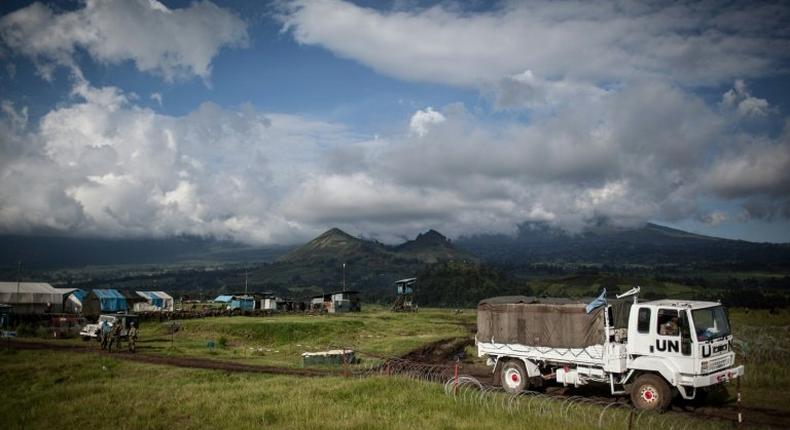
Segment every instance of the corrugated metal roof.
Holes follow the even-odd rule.
[[[231,295],[221,295],[214,299],[215,302],[221,302],[228,303],[232,301],[233,300],[233,296]]]

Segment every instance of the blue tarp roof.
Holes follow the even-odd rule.
[[[81,302],[83,302],[84,298],[86,295],[87,294],[85,290],[79,289],[78,289],[71,293]]]
[[[112,289],[94,289],[93,293],[99,298],[102,312],[115,312],[128,310],[128,306],[125,298],[119,291]]]
[[[233,299],[233,296],[231,295],[221,295],[214,299],[215,303],[216,302],[230,303]]]

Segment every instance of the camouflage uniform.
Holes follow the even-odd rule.
[[[116,349],[120,351],[120,344],[121,332],[123,323],[119,319],[113,326],[109,343],[108,349],[111,353],[113,345],[115,345]]]
[[[128,333],[128,344],[129,342],[128,348],[130,352],[136,352],[136,342],[138,331],[137,327],[136,327],[135,323],[131,323],[131,326]]]
[[[99,333],[101,344],[101,349],[107,349],[108,344],[110,335],[111,328],[107,322],[108,321],[103,321],[100,327],[100,333]]]

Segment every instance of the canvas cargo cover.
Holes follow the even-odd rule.
[[[597,308],[588,315],[585,311],[585,303],[556,304],[552,303],[535,303],[530,300],[508,300],[504,298],[482,300],[478,306],[477,323],[478,323],[477,338],[480,342],[514,343],[531,346],[566,348],[581,348],[604,343],[604,307]]]

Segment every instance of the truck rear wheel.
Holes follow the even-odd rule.
[[[509,360],[503,364],[500,374],[500,378],[501,384],[505,391],[510,394],[518,394],[522,392],[527,388],[528,378],[526,370],[522,362],[518,360]]]
[[[653,374],[643,374],[637,378],[632,388],[631,395],[632,404],[637,408],[642,410],[659,411],[663,411],[667,409],[671,402],[672,395],[670,387],[660,376]]]

